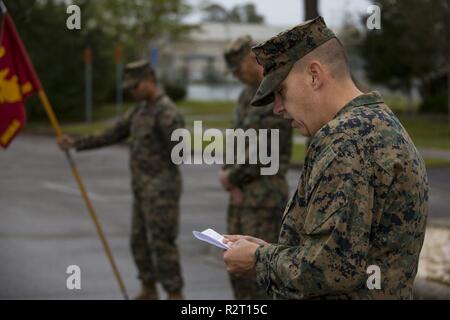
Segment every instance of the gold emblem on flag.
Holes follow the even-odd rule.
[[[4,69],[0,70],[0,104],[5,103],[14,103],[22,101],[22,97],[21,90],[20,86],[18,82],[18,77],[15,75],[9,79],[5,79],[9,72],[9,68]]]

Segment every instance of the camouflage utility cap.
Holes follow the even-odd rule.
[[[233,72],[239,68],[240,64],[245,57],[251,52],[251,49],[254,44],[253,40],[250,35],[246,35],[236,39],[236,40],[230,43],[227,47],[224,52],[224,58],[226,62],[228,69]]]
[[[278,35],[270,39],[264,43],[253,47],[252,50],[256,55],[258,63],[262,65],[264,69],[264,78],[251,104],[254,106],[264,106],[274,101],[274,91],[283,81],[287,76],[295,63],[297,61],[324,43],[331,39],[336,37],[332,30],[327,27],[322,17],[317,17],[316,19],[310,20]]]
[[[124,74],[124,79],[122,85],[123,89],[127,90],[132,88],[141,80],[147,76],[155,73],[149,61],[147,60],[140,60],[138,61],[132,62],[125,65]]]

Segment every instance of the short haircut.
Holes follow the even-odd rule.
[[[351,78],[351,74],[349,66],[348,59],[345,49],[341,42],[337,38],[333,38],[312,51],[300,60],[302,65],[309,63],[312,60],[317,60],[323,64],[327,66],[333,79],[340,80],[347,78]]]

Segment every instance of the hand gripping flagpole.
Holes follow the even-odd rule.
[[[83,183],[75,162],[71,155],[70,151],[66,150],[65,153],[67,160],[71,168],[72,173],[75,179],[91,218],[95,226],[98,235],[101,241],[104,250],[108,259],[124,299],[128,300],[129,298],[124,283],[117,267],[111,251],[104,233],[96,213]],[[51,105],[45,92],[41,84],[39,91],[39,97],[57,137],[58,138],[63,135],[61,128]],[[6,7],[2,0],[0,0],[0,7],[2,15],[6,15],[7,11]]]

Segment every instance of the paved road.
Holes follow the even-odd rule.
[[[6,152],[0,151],[1,166],[0,171],[0,299],[20,298],[33,299],[121,299],[120,294],[111,271],[64,158],[51,138],[23,135],[16,140]],[[225,231],[225,214],[227,198],[217,182],[217,167],[200,165],[182,166],[185,191],[182,198],[182,211],[180,236],[178,241],[181,249],[183,271],[186,282],[185,290],[187,299],[232,299],[231,291],[221,258],[221,251],[195,240],[190,231],[213,227],[219,231]],[[93,152],[80,153],[76,155],[80,170],[103,225],[130,294],[135,295],[140,289],[129,248],[130,212],[131,200],[128,178],[127,149],[120,145]],[[450,192],[450,168],[429,171],[432,186],[430,222],[450,224],[449,196]],[[67,290],[66,285],[66,267],[74,264],[81,267],[81,290]],[[298,170],[290,170],[289,175],[290,187],[294,188],[299,174]]]

